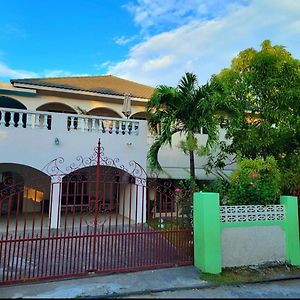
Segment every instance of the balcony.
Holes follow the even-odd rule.
[[[65,124],[64,129],[62,130],[69,131],[93,132],[122,135],[139,135],[139,121],[133,120],[96,116],[92,116],[68,114],[53,113],[47,112],[33,111],[14,109],[0,108],[0,128],[5,128],[12,127],[28,129],[35,129],[52,130],[53,126],[57,118]]]
[[[62,157],[66,165],[76,163],[77,157],[89,158],[94,153],[94,149],[100,138],[103,149],[103,158],[118,162],[118,165],[128,165],[130,160],[134,160],[146,169],[147,135],[147,122],[142,120],[135,120],[100,116],[82,115],[67,113],[62,113],[4,108],[0,108],[0,163],[5,164],[9,163],[25,165],[42,170],[44,166],[55,158]]]

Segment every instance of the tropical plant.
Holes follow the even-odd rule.
[[[241,159],[238,163],[237,170],[231,174],[231,181],[228,193],[229,197],[228,205],[269,205],[278,203],[280,187],[280,174],[276,160],[272,157],[267,157],[265,160],[261,159]]]
[[[193,196],[195,192],[199,192],[200,188],[193,177],[188,178],[190,179],[180,180],[178,186],[175,190],[176,196],[176,202],[182,213],[186,218],[185,219],[185,225],[189,226],[193,225]]]
[[[185,140],[180,143],[180,148],[187,154],[189,154],[190,162],[190,176],[195,179],[195,166],[194,157],[195,151],[200,149],[196,135],[201,132],[202,128],[206,129],[208,137],[205,147],[201,148],[207,150],[212,147],[218,136],[218,119],[215,114],[217,109],[215,100],[218,94],[216,92],[218,88],[217,84],[209,83],[199,86],[196,75],[192,73],[186,73],[181,79],[177,87],[172,87],[161,85],[156,88],[150,100],[147,104],[146,110],[148,118],[149,128],[156,132],[156,137],[148,153],[148,157],[149,165],[151,170],[162,170],[161,166],[158,160],[158,153],[161,147],[168,144],[172,146],[172,136],[176,133],[184,134]]]
[[[226,102],[235,112],[234,118],[229,118],[226,137],[231,141],[227,145],[223,144],[219,155],[209,160],[209,169],[224,167],[224,160],[230,155],[238,155],[245,158],[266,158],[272,155],[276,160],[283,174],[289,174],[290,178],[282,181],[282,190],[291,193],[295,187],[299,185],[300,171],[299,167],[300,139],[300,61],[294,58],[282,45],[271,45],[271,41],[265,40],[258,51],[252,48],[241,51],[232,61],[230,68],[223,69],[218,75],[213,76],[212,81],[217,81],[223,88],[223,97]]]

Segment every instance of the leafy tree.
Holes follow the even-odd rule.
[[[202,127],[207,130],[208,137],[205,149],[209,149],[217,139],[218,135],[218,122],[215,116],[216,107],[215,102],[218,87],[217,83],[210,83],[200,86],[198,85],[196,75],[192,73],[186,73],[181,79],[177,87],[172,87],[161,85],[157,87],[146,108],[148,119],[148,123],[151,129],[157,133],[155,140],[150,149],[148,155],[148,159],[151,170],[162,170],[161,166],[158,160],[158,154],[159,150],[162,146],[167,144],[172,145],[172,136],[176,133],[184,134],[185,140],[179,145],[184,152],[189,154],[190,160],[190,176],[195,179],[195,166],[194,157],[195,151],[200,149],[197,143],[196,133],[200,133]]]
[[[276,159],[281,170],[295,170],[292,174],[300,179],[300,168],[295,169],[295,161],[299,167],[300,135],[300,61],[296,59],[282,46],[277,45],[272,46],[269,40],[265,40],[261,45],[261,49],[257,51],[251,48],[240,52],[232,61],[230,68],[223,69],[218,75],[213,76],[212,80],[223,86],[223,98],[235,113],[233,118],[229,118],[226,137],[232,142],[228,145],[223,144],[219,156],[210,161],[210,170],[214,167],[224,167],[224,157],[236,154],[245,158],[266,158],[271,155]],[[287,182],[283,185],[283,190],[290,191],[295,187]]]

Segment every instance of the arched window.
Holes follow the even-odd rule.
[[[98,108],[95,108],[89,111],[88,113],[89,115],[100,116],[109,117],[118,118],[123,117],[113,110],[109,108],[101,107]]]
[[[61,113],[65,113],[76,114],[77,112],[71,107],[65,104],[56,102],[51,102],[53,103],[47,103],[40,106],[35,110],[40,111],[44,111]]]
[[[5,96],[0,96],[0,107],[6,108],[27,110],[26,106],[17,100],[13,98]],[[4,117],[5,122],[5,126],[8,127],[11,119],[12,115],[10,112],[5,112]],[[13,114],[14,126],[16,127],[19,122],[20,117],[19,113],[15,113]],[[26,114],[23,114],[22,118],[23,126],[24,128],[26,125]]]
[[[147,120],[147,117],[146,112],[138,112],[130,116],[130,119],[143,120]]]
[[[14,99],[10,97],[4,96],[0,96],[0,107],[7,108],[17,109],[21,109],[25,110],[27,109],[26,106],[17,100]]]

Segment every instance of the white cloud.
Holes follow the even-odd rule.
[[[63,70],[50,70],[46,69],[43,71],[39,73],[25,70],[15,69],[12,68],[8,66],[4,63],[0,61],[0,79],[4,81],[8,81],[11,79],[20,79],[29,78],[50,77],[62,77],[83,76],[90,76],[90,74],[78,74]]]
[[[172,65],[174,62],[174,57],[170,55],[166,55],[161,57],[160,57],[150,60],[149,60],[147,64],[143,66],[143,69],[146,71],[161,70],[159,69],[165,68]]]
[[[130,3],[125,6],[134,16],[134,20],[137,25],[141,26],[142,32],[146,32],[148,29],[155,28],[161,31],[165,28],[184,25],[196,18],[199,19],[208,19],[222,15],[229,9],[237,5],[247,3],[248,0],[189,0],[182,1],[174,0],[138,0],[137,3]]]
[[[158,34],[132,47],[126,60],[111,64],[108,68],[108,73],[155,86],[159,84],[165,84],[176,85],[183,74],[188,71],[197,73],[200,84],[206,82],[212,74],[217,73],[223,68],[229,66],[232,58],[240,51],[250,47],[258,49],[263,39],[270,39],[273,44],[285,45],[295,58],[300,58],[300,45],[299,41],[300,31],[299,21],[300,17],[300,1],[288,0],[253,0],[246,5],[242,6],[236,3],[226,10],[225,14],[206,20],[198,17],[184,25],[172,30]],[[146,4],[150,7],[151,3],[158,3],[158,0],[152,1],[142,0],[138,2]],[[142,22],[144,10],[140,10],[138,22]],[[172,0],[163,2],[171,5]],[[207,1],[199,1],[204,5]],[[155,22],[154,16],[151,22]]]
[[[119,45],[125,45],[133,41],[138,37],[136,36],[134,36],[127,38],[124,36],[120,36],[122,37],[118,37],[114,38],[115,43]]]
[[[28,78],[37,77],[37,73],[29,71],[17,69],[13,69],[9,67],[5,64],[1,62],[0,63],[0,78],[8,78],[12,79],[21,78]]]

